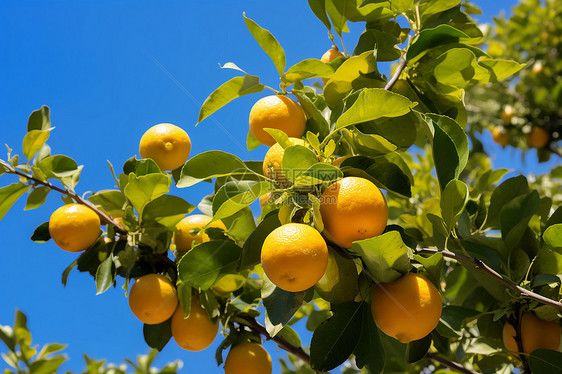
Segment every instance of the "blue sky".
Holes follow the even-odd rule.
[[[200,105],[210,92],[235,74],[232,70],[219,69],[219,65],[231,61],[272,87],[278,86],[275,68],[245,28],[242,12],[271,31],[285,48],[288,66],[306,58],[319,57],[331,46],[325,27],[313,16],[305,1],[266,2],[262,1],[210,2],[126,0],[62,1],[0,0],[0,144],[8,143],[19,154],[29,114],[44,104],[50,106],[54,129],[49,140],[54,154],[67,154],[85,166],[77,191],[81,193],[114,187],[106,159],[119,170],[126,159],[138,153],[138,142],[145,130],[158,123],[169,122],[185,128],[192,140],[192,155],[215,148],[233,153],[247,160],[264,159],[265,146],[248,153],[245,147],[249,111],[253,103],[268,92],[238,99],[195,128]],[[142,323],[131,314],[122,288],[117,288],[97,297],[93,280],[88,274],[72,272],[66,289],[61,284],[61,273],[77,256],[57,249],[53,243],[37,244],[28,240],[35,227],[46,220],[62,202],[54,192],[40,209],[23,212],[24,198],[15,205],[0,224],[0,324],[12,324],[15,307],[27,313],[35,343],[59,342],[69,344],[66,352],[72,359],[62,367],[77,372],[83,368],[82,353],[116,362],[148,351],[142,336]],[[219,338],[207,351],[196,353],[184,351],[171,342],[158,357],[157,364],[179,359],[184,362],[183,373],[220,373],[213,358]],[[524,171],[546,172],[553,164],[537,166],[535,154],[530,153],[524,165],[517,151],[493,146],[487,134],[484,143],[496,152],[493,165]],[[491,1],[475,1],[485,12],[480,18],[484,22],[515,3],[511,0]],[[173,192],[195,205],[209,190],[209,184]],[[362,24],[343,37],[351,49],[361,30]],[[0,185],[16,182],[12,176],[2,175]],[[275,345],[268,342],[264,344],[273,357],[277,357]],[[311,334],[304,334],[304,345],[308,344]],[[274,362],[274,372],[279,372],[279,364]]]

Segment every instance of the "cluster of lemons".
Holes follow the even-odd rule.
[[[326,273],[330,257],[326,240],[342,248],[350,248],[354,241],[372,238],[383,233],[387,225],[388,209],[384,195],[371,181],[358,177],[346,177],[326,187],[320,198],[320,211],[324,226],[322,234],[312,226],[300,223],[287,223],[273,230],[265,239],[261,253],[261,264],[266,275],[278,287],[289,292],[300,292],[314,286]],[[371,308],[374,321],[383,332],[405,343],[421,339],[430,333],[438,324],[442,310],[442,301],[439,291],[426,277],[417,273],[409,273],[394,282],[377,284],[372,291]],[[189,351],[198,351],[206,348],[215,340],[220,322],[211,320],[195,294],[191,299],[191,311],[188,318],[184,318],[184,310],[178,300],[176,288],[167,277],[159,274],[149,274],[138,278],[132,287],[129,296],[130,309],[137,318],[147,324],[159,324],[171,318],[172,335],[179,346]],[[284,150],[264,128],[280,129],[287,134],[295,145],[305,145],[303,138],[307,119],[305,113],[299,104],[287,96],[274,95],[259,99],[251,109],[249,121],[250,131],[261,143],[270,147],[264,159],[263,168],[264,174],[281,185],[291,185],[281,170]],[[94,211],[85,205],[69,204],[58,209],[52,214],[49,224],[49,231],[55,243],[64,250],[74,252],[85,250],[95,243],[100,234],[100,219]],[[153,159],[162,170],[173,170],[182,166],[188,158],[191,147],[189,136],[179,127],[169,124],[159,124],[149,129],[142,137],[140,143],[140,157]],[[226,374],[249,373],[272,373],[271,357],[260,344],[246,342],[232,347],[225,362]],[[210,241],[205,231],[209,226],[227,230],[223,222],[217,221],[209,224],[211,218],[204,215],[189,215],[178,224],[173,239],[178,257],[189,251],[193,244]],[[553,330],[557,324],[540,320],[530,312],[524,315],[522,323],[523,345],[525,351],[540,347],[558,347],[560,333],[547,339],[542,334]],[[222,280],[213,287],[220,292],[227,293],[237,290],[243,283]],[[507,348],[516,352],[513,327],[507,322],[504,329],[504,341]],[[332,48],[321,58],[326,63],[344,55]],[[346,157],[341,157],[332,161],[332,165],[339,166]]]

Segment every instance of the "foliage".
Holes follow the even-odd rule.
[[[55,343],[47,344],[38,350],[38,345],[32,345],[31,333],[27,326],[27,316],[17,309],[13,327],[9,326],[0,326],[0,339],[8,349],[7,353],[2,353],[2,358],[12,369],[5,369],[3,374],[48,374],[57,372],[60,366],[67,360],[67,356],[60,352],[67,346]],[[151,366],[158,352],[154,348],[146,355],[138,355],[136,364],[126,358],[125,363],[118,366],[114,364],[106,364],[104,360],[95,360],[84,354],[84,358],[86,366],[82,374],[124,374],[128,373],[135,374],[175,374],[181,366],[180,362],[171,363],[159,370]],[[134,371],[126,370],[129,364]]]
[[[122,276],[128,291],[130,280],[151,273],[164,274],[176,285],[180,304],[188,316],[192,293],[197,294],[210,319],[222,321],[224,338],[216,353],[218,366],[223,363],[223,351],[243,341],[260,342],[262,335],[289,352],[288,360],[282,360],[282,373],[326,372],[344,364],[345,373],[418,373],[422,370],[460,365],[480,372],[511,372],[516,366],[562,368],[560,356],[548,350],[537,350],[529,356],[509,353],[501,343],[502,325],[509,320],[515,327],[522,311],[533,310],[540,318],[559,321],[562,262],[562,211],[560,207],[559,168],[547,177],[506,176],[509,170],[494,170],[472,134],[478,127],[469,126],[464,100],[465,89],[481,84],[496,84],[522,69],[521,59],[500,59],[478,48],[485,37],[470,15],[480,11],[469,2],[436,0],[376,2],[309,0],[311,9],[325,27],[332,42],[338,34],[346,55],[326,64],[312,57],[287,68],[285,51],[272,33],[245,16],[246,25],[280,76],[279,90],[269,87],[231,62],[222,66],[241,72],[209,94],[199,113],[199,123],[236,98],[266,90],[295,97],[308,117],[302,144],[293,145],[282,130],[268,131],[284,149],[282,164],[283,183],[263,174],[262,161],[248,161],[216,149],[194,155],[172,173],[162,172],[153,160],[130,158],[117,176],[110,164],[116,187],[96,192],[86,200],[75,192],[82,167],[66,155],[52,155],[46,142],[51,134],[50,110],[45,106],[31,114],[22,148],[25,163],[9,149],[7,161],[0,161],[0,173],[19,175],[19,181],[0,188],[0,219],[17,200],[28,192],[26,209],[39,208],[51,190],[62,193],[66,202],[84,203],[96,211],[107,228],[95,244],[79,255],[63,274],[63,285],[73,267],[94,277],[99,294],[107,291]],[[327,240],[330,251],[353,263],[352,296],[341,303],[341,295],[315,291],[314,287],[301,292],[287,292],[270,281],[260,265],[261,248],[266,237],[277,227],[292,222],[307,224],[322,232],[324,227],[320,210],[322,192],[333,182],[348,176],[366,178],[385,191],[390,220],[383,235],[354,242],[351,248],[342,248]],[[440,322],[431,335],[405,345],[381,332],[373,320],[370,309],[371,295],[380,282],[391,282],[410,272],[424,273],[441,293],[444,304]],[[227,229],[203,227],[190,234],[207,234],[211,240],[196,244],[182,257],[170,258],[176,224],[196,207],[169,192],[172,185],[185,189],[204,181],[214,183],[211,193],[197,205],[202,212],[224,223]],[[163,349],[171,337],[168,321],[143,328],[148,346]],[[341,36],[348,31],[348,22],[362,22],[366,28],[349,54]],[[232,274],[246,279],[230,292],[220,291],[216,284]],[[301,319],[313,334],[310,344],[303,343],[292,326]],[[37,228],[31,239],[39,243],[50,240],[48,221]],[[392,78],[381,75],[379,62],[395,61]],[[259,217],[254,217],[250,206],[262,196],[268,197]],[[260,145],[249,131],[247,141],[249,151]],[[255,320],[261,315],[265,327]],[[317,77],[327,80],[321,87]]]
[[[560,35],[562,31],[562,5],[559,1],[549,0],[542,2],[538,0],[522,0],[518,6],[514,7],[508,19],[504,16],[495,19],[495,24],[487,38],[489,57],[513,59],[526,64],[525,68],[501,83],[476,87],[468,91],[467,95],[472,116],[472,131],[481,131],[485,128],[491,129],[496,126],[503,127],[509,135],[509,145],[525,149],[533,147],[526,137],[534,126],[545,129],[551,138],[551,142],[538,150],[539,161],[547,161],[553,153],[560,155],[560,143],[562,132],[562,81],[560,72],[562,71],[562,57],[560,53],[562,42]]]

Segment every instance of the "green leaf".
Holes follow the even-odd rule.
[[[49,374],[56,373],[60,365],[61,365],[66,361],[66,357],[62,356],[57,356],[49,359],[35,360],[29,367],[30,373],[37,374]]]
[[[62,350],[66,348],[67,346],[68,345],[56,344],[58,343],[54,343],[52,344],[48,344],[44,345],[38,354],[37,358],[40,359],[51,354]]]
[[[216,221],[233,215],[248,206],[261,196],[267,193],[275,190],[274,186],[268,181],[264,181],[253,184],[249,191],[243,192],[233,196],[223,203],[218,209],[213,217],[212,221]]]
[[[295,186],[305,186],[314,185],[337,180],[343,178],[343,172],[337,167],[324,163],[316,163],[307,170],[302,174],[297,177],[295,181]]]
[[[30,187],[20,182],[21,183],[17,183],[11,184],[5,187],[0,188],[0,222],[2,219],[15,202],[26,192],[30,189]]]
[[[98,208],[113,217],[121,217],[125,214],[123,210],[126,203],[126,199],[123,193],[119,190],[101,190],[92,195],[88,197],[88,200],[94,204]]]
[[[353,55],[358,55],[366,51],[376,50],[378,61],[395,61],[401,57],[401,50],[395,46],[401,42],[395,35],[373,28],[366,28],[364,32],[360,36],[357,44],[353,52]]]
[[[353,105],[345,112],[340,116],[336,123],[336,129],[340,129],[344,127],[373,120],[384,117],[397,117],[407,114],[417,103],[411,102],[408,98],[390,91],[376,88],[363,90]]]
[[[197,124],[199,123],[224,106],[236,98],[246,95],[263,91],[265,86],[259,82],[259,76],[246,75],[232,78],[220,86],[207,97],[200,110]]]
[[[246,144],[249,151],[253,150],[257,148],[261,145],[261,142],[255,138],[251,131],[248,131],[247,136]]]
[[[175,228],[176,224],[182,220],[184,216],[194,210],[196,207],[179,197],[170,195],[163,195],[147,204],[144,209],[142,215],[142,222],[150,221],[154,221],[172,230]]]
[[[272,60],[278,72],[280,77],[282,76],[286,65],[285,52],[279,43],[269,31],[259,26],[256,22],[251,19],[246,17],[244,12],[244,20],[247,27],[260,46]]]
[[[216,151],[207,151],[199,154],[189,159],[183,166],[180,179],[177,183],[177,188],[182,188],[191,186],[203,181],[211,178],[232,175],[254,174],[243,161],[236,156],[222,151],[214,150]]]
[[[266,312],[265,321],[265,325],[268,332],[272,337],[279,333],[290,320],[298,309],[302,306],[306,291],[294,293],[283,290],[278,287],[276,287],[264,274],[262,286],[261,295]]]
[[[324,90],[324,96],[327,103],[331,106],[336,106],[353,88],[376,87],[384,87],[386,82],[379,73],[377,67],[377,61],[376,57],[372,51],[366,51],[360,55],[352,57],[344,61],[340,67],[335,72],[325,85]]]
[[[325,1],[325,8],[327,13],[331,20],[335,30],[337,34],[341,37],[343,32],[350,32],[347,25],[347,21],[348,21],[345,17],[343,10],[338,9],[337,5],[343,5],[344,7],[348,5],[348,1],[345,1],[340,4],[331,0],[327,0],[329,1]]]
[[[437,332],[443,336],[454,338],[461,337],[463,332],[463,321],[468,318],[473,317],[479,314],[480,312],[470,309],[458,306],[452,305],[448,305],[443,308],[441,316],[440,321],[437,327]]]
[[[433,75],[438,82],[445,85],[463,87],[471,83],[478,82],[485,83],[489,81],[490,77],[490,71],[478,64],[476,56],[472,51],[466,48],[452,48],[442,54],[429,65]]]
[[[443,268],[445,264],[442,253],[436,253],[428,257],[423,257],[420,255],[414,254],[413,258],[417,261],[423,266],[426,271],[425,275],[431,280],[436,287],[440,288],[441,277],[443,272]]]
[[[204,242],[194,247],[182,257],[178,265],[178,272],[180,280],[187,285],[200,288],[205,291],[212,286],[221,275],[235,272],[241,255],[241,248],[232,242],[225,240],[218,240],[216,241]]]
[[[289,326],[285,325],[277,334],[280,338],[282,338],[297,347],[301,347],[302,345],[300,338],[297,332]]]
[[[433,129],[433,155],[438,179],[442,190],[452,179],[457,179],[467,163],[469,151],[468,144],[468,139],[464,131],[458,123],[449,117],[433,114],[426,116]]]
[[[142,216],[143,210],[148,203],[169,192],[169,187],[171,184],[171,179],[169,175],[165,174],[150,174],[138,177],[131,173],[128,177],[128,183],[124,189],[124,193],[141,217]]]
[[[501,210],[500,215],[500,225],[502,237],[505,243],[507,248],[513,248],[519,243],[533,215],[539,207],[539,195],[537,191],[531,191],[530,193],[516,197],[505,205]]]
[[[555,224],[550,226],[544,231],[543,235],[543,239],[547,245],[549,245],[552,249],[557,251],[558,253],[562,253],[562,224]]]
[[[310,7],[313,12],[318,18],[326,27],[329,32],[331,29],[331,24],[329,19],[326,13],[325,5],[325,1],[323,0],[308,0],[308,3]]]
[[[535,373],[562,373],[562,353],[557,351],[546,349],[537,349],[532,352],[529,357],[528,362],[532,372]]]
[[[287,135],[286,133],[281,130],[272,128],[264,128],[265,131],[271,135],[274,139],[281,147],[286,148],[293,145],[293,143]]]
[[[363,316],[363,303],[351,303],[332,305],[333,316],[318,326],[313,334],[310,346],[310,364],[313,369],[319,371],[328,371],[335,368],[348,359],[348,358],[355,349],[358,343],[362,328]]]
[[[323,62],[318,59],[306,59],[290,67],[284,75],[283,74],[282,80],[289,83],[292,83],[306,79],[318,77],[327,78],[331,77],[334,72],[331,66]]]
[[[96,272],[95,279],[96,283],[97,295],[101,294],[108,290],[113,284],[115,280],[115,268],[111,254],[104,260],[101,263],[98,267]]]
[[[353,242],[350,251],[361,256],[372,276],[379,282],[392,282],[408,272],[410,267],[410,259],[408,255],[408,248],[404,243],[398,231],[390,231],[379,236],[359,241]]]
[[[425,337],[421,339],[411,342],[407,344],[406,355],[405,359],[407,363],[413,363],[418,361],[424,358],[429,350],[432,342],[431,333]]]
[[[293,183],[305,172],[319,161],[313,151],[306,147],[301,145],[294,145],[286,148],[283,157],[282,165],[283,173]]]
[[[392,0],[391,3],[391,8],[396,14],[400,14],[414,7],[414,1],[412,0]]]
[[[66,286],[68,278],[68,277],[73,268],[78,264],[78,259],[77,259],[74,261],[63,271],[61,279],[61,282],[65,288]]]
[[[430,15],[434,14],[439,13],[452,8],[458,5],[462,0],[431,0],[422,4],[420,8],[420,13],[424,18]]]
[[[50,189],[46,187],[36,187],[28,196],[24,210],[29,210],[37,208],[44,204],[49,193]]]
[[[302,108],[305,112],[308,118],[307,122],[307,126],[308,130],[315,134],[318,134],[320,140],[323,140],[325,136],[327,136],[329,132],[330,126],[328,122],[320,110],[316,107],[311,99],[302,91],[296,90],[292,90],[292,94],[297,98]]]
[[[516,197],[525,194],[529,192],[529,188],[527,180],[524,176],[520,175],[520,176],[509,178],[502,183],[494,190],[490,199],[490,203],[488,211],[488,215],[486,221],[486,227],[499,227],[500,213],[503,207]]]
[[[35,155],[43,146],[48,139],[49,138],[50,130],[40,131],[42,130],[32,130],[27,132],[23,140],[22,150],[25,156],[30,162]]]
[[[281,226],[278,215],[278,210],[269,213],[252,233],[245,242],[243,247],[240,264],[238,271],[247,270],[260,263],[261,255],[261,250],[266,237],[277,227]]]
[[[146,175],[153,173],[162,173],[156,162],[151,159],[142,159],[138,160],[134,155],[124,163],[123,168],[123,172],[126,174],[134,173],[138,176]]]
[[[448,232],[450,232],[456,223],[457,219],[463,210],[468,200],[469,194],[468,188],[464,182],[455,179],[450,181],[446,186],[442,194],[440,203],[441,207],[442,217]]]
[[[152,325],[144,324],[143,329],[143,333],[144,339],[148,346],[157,350],[160,351],[164,348],[172,336],[171,323],[171,318],[159,324]]]
[[[51,239],[51,237],[49,231],[49,223],[48,221],[39,225],[34,231],[30,239],[35,242],[40,243],[44,243]]]
[[[76,161],[69,157],[64,155],[54,155],[46,157],[40,161],[37,165],[44,174],[49,178],[62,178],[71,176],[79,170]]]
[[[357,366],[361,368],[367,366],[371,374],[377,374],[381,372],[385,365],[385,352],[380,340],[379,334],[379,330],[373,319],[370,306],[368,303],[362,303],[362,325],[358,343],[353,353],[355,354]]]
[[[50,116],[50,109],[46,106],[42,106],[41,108],[32,112],[28,120],[28,124],[27,129],[28,132],[35,130],[43,131],[47,130],[51,127]]]
[[[427,29],[423,29],[415,41],[408,49],[406,57],[409,62],[417,56],[439,45],[457,42],[460,40],[468,40],[469,38],[465,33],[450,26],[450,25],[443,24],[433,28]]]
[[[511,76],[523,68],[526,64],[520,64],[515,61],[510,60],[492,59],[485,59],[478,61],[479,65],[489,70],[490,74],[489,81],[493,83],[503,80]]]

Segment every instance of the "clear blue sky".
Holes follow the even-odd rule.
[[[199,106],[211,91],[235,74],[231,70],[221,70],[217,64],[232,61],[249,73],[259,75],[266,84],[276,87],[278,83],[274,67],[245,28],[242,12],[273,32],[285,49],[289,66],[305,58],[320,57],[331,45],[324,27],[312,14],[305,1],[270,2],[266,1],[157,1],[135,0],[57,1],[0,0],[0,144],[8,143],[19,154],[29,113],[43,104],[51,107],[54,130],[49,141],[54,153],[69,155],[85,166],[77,192],[114,188],[106,160],[110,160],[118,171],[126,159],[138,153],[138,142],[144,131],[156,123],[169,122],[185,128],[193,141],[192,155],[214,148],[231,152],[247,160],[264,158],[265,146],[248,153],[244,147],[250,108],[255,101],[266,93],[240,98],[212,116],[227,132],[210,119],[195,127]],[[40,209],[23,212],[25,198],[15,205],[0,224],[0,324],[12,324],[15,307],[27,313],[35,343],[59,342],[69,344],[66,352],[72,359],[62,367],[67,370],[80,371],[83,367],[82,353],[118,363],[125,357],[133,357],[148,350],[142,338],[142,324],[131,313],[122,289],[117,287],[97,297],[93,280],[89,275],[72,271],[66,289],[61,284],[61,273],[76,257],[57,248],[53,243],[35,244],[28,239],[36,226],[49,218],[51,212],[63,203],[54,192]],[[184,351],[171,342],[158,357],[158,365],[177,359],[184,361],[183,373],[221,373],[214,360],[218,339],[207,351],[196,353]],[[509,148],[504,151],[490,144],[488,135],[485,143],[496,151],[495,166],[547,172],[548,165],[537,169],[535,155],[530,154],[526,165],[522,165],[520,154]],[[513,4],[514,0],[492,1],[476,1],[485,10],[480,19],[486,21]],[[209,185],[173,191],[195,205],[209,190]],[[360,28],[352,26],[352,33],[344,37],[349,48],[356,41]],[[0,185],[16,182],[12,176],[2,175]],[[269,342],[264,344],[275,359],[276,346]],[[310,335],[304,334],[304,344],[308,345]],[[280,372],[279,365],[274,362],[274,372]]]

